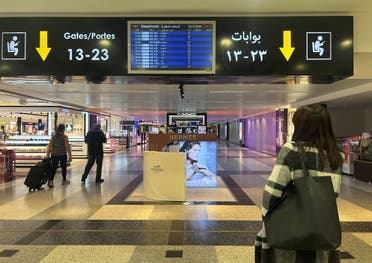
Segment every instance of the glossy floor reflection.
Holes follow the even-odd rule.
[[[52,190],[47,187],[38,192],[29,192],[23,184],[24,177],[0,185],[0,262],[253,262],[253,247],[255,235],[261,226],[260,204],[262,199],[262,189],[274,163],[275,157],[236,146],[219,143],[218,148],[218,187],[213,189],[194,188],[188,190],[186,203],[176,202],[157,202],[143,197],[142,169],[144,148],[139,146],[125,151],[105,156],[103,168],[104,184],[95,184],[93,169],[85,185],[80,183],[82,173],[86,160],[74,160],[67,173],[72,184],[62,186],[59,170]],[[344,176],[341,194],[338,202],[343,231],[342,254],[342,262],[372,262],[372,185],[357,181],[348,176]]]

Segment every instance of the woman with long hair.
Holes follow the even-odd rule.
[[[298,151],[298,147],[294,143],[304,145],[307,168],[310,176],[330,176],[332,180],[333,188],[336,195],[339,193],[341,184],[341,173],[343,160],[342,153],[337,147],[329,113],[325,107],[319,104],[315,104],[298,108],[293,117],[294,131],[292,138],[292,142],[285,143],[278,156],[274,167],[264,189],[262,205],[262,213],[263,217],[281,197],[283,191],[291,180],[304,176],[301,166]],[[255,244],[255,263],[262,263],[280,262],[291,263],[299,262],[324,263],[339,263],[340,259],[339,250],[324,251],[324,250],[308,251],[300,250],[302,251],[271,249],[267,243],[265,227],[263,224],[262,230],[258,233]]]
[[[49,188],[55,187],[53,182],[55,175],[59,164],[62,170],[62,175],[63,179],[62,181],[62,185],[70,183],[69,182],[66,177],[67,171],[67,162],[71,162],[72,159],[71,150],[68,137],[65,133],[65,124],[59,124],[56,129],[55,133],[52,137],[47,147],[47,157],[51,156],[51,161],[52,161],[50,177],[48,183]]]
[[[199,163],[199,157],[201,149],[201,145],[199,141],[186,141],[182,146],[180,149],[180,152],[185,152],[186,154],[186,179],[187,181],[191,181],[195,175],[200,174],[204,176],[209,178],[215,175],[214,174],[214,173],[210,171],[206,165]]]

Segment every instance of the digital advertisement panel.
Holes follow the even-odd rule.
[[[217,183],[216,178],[216,172],[217,168],[216,161],[217,160],[216,155],[216,146],[217,148],[216,142],[206,141],[179,141],[180,152],[185,152],[186,163],[185,165],[186,173],[186,187],[216,187]]]

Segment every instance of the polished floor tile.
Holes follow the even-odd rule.
[[[154,209],[154,206],[150,205],[143,206],[129,205],[118,206],[116,205],[105,205],[89,218],[89,219],[98,220],[106,219],[107,220],[126,220],[130,219],[141,220],[147,220],[149,219],[153,209]]]
[[[361,262],[363,263],[367,263],[371,262],[372,254],[372,247],[357,237],[352,233],[343,233],[342,239],[342,243],[341,248],[345,251],[346,251]]]
[[[256,206],[224,206],[220,205],[222,206],[208,206],[207,208],[208,214],[208,218],[211,220],[261,220],[261,217],[262,218],[260,209]]]
[[[372,233],[353,233],[353,235],[370,246],[372,249]]]
[[[216,246],[215,249],[217,258],[217,262],[231,263],[240,262],[254,262],[254,247],[252,246],[246,247],[248,246]]]
[[[58,169],[53,190],[45,186],[43,191],[29,193],[23,184],[24,177],[0,185],[0,254],[3,250],[5,257],[0,257],[0,262],[201,262],[253,262],[253,246],[256,234],[262,226],[261,213],[262,190],[270,173],[275,160],[273,156],[236,146],[219,143],[218,150],[218,188],[187,188],[187,202],[164,202],[147,199],[143,194],[143,147],[136,147],[113,154],[105,155],[103,169],[104,184],[94,183],[95,169],[92,170],[86,183],[82,185],[80,181],[86,160],[74,160],[67,173],[72,184],[61,186],[61,173]],[[338,204],[343,234],[342,249],[344,257],[341,263],[351,263],[355,262],[370,263],[372,256],[371,246],[372,240],[372,185],[354,180],[349,176],[344,176]]]
[[[25,246],[15,245],[0,245],[0,251],[8,249],[9,250],[17,250],[19,251],[12,256],[10,257],[2,257],[0,258],[0,262],[9,263],[20,263],[24,262],[31,263],[38,263],[44,258],[49,255],[49,254],[54,248],[54,246],[37,246],[29,245]]]
[[[340,221],[372,221],[372,211],[359,206],[352,203],[341,198],[337,198],[337,204],[339,209],[339,213]]]
[[[165,247],[159,246],[146,246],[148,247],[138,246],[135,250],[129,262],[132,263],[137,263],[157,262],[161,263],[166,262],[208,262],[217,262],[216,254],[213,247],[202,247],[184,246],[180,247],[176,246],[169,246]],[[166,250],[181,250],[183,255],[182,258],[166,258]]]
[[[47,263],[51,262],[55,263],[74,262],[96,262],[119,263],[128,262],[132,255],[135,249],[135,246],[106,246],[108,245],[93,246],[85,245],[87,246],[76,245],[74,246],[68,245],[66,246],[58,246],[53,249],[49,254],[40,261],[42,263]]]

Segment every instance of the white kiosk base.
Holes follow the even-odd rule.
[[[144,173],[144,195],[148,198],[156,200],[169,201],[186,201],[185,169],[185,157],[184,153],[174,152],[144,151],[144,165],[143,169]]]

